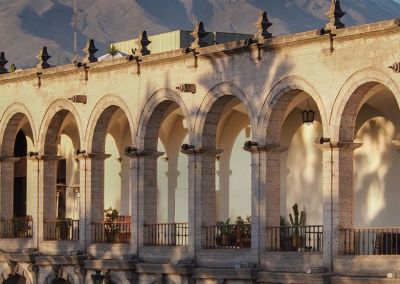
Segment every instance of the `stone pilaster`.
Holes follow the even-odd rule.
[[[17,157],[5,157],[0,159],[0,171],[1,176],[0,181],[0,193],[1,191],[0,198],[0,219],[11,219],[13,216],[13,187],[14,167],[14,163],[20,159]]]
[[[204,227],[208,226],[212,226],[216,224],[215,169],[215,163],[216,155],[220,154],[222,150],[207,148],[196,148],[192,147],[181,151],[189,156],[189,224],[189,241],[188,245],[190,254],[193,259],[195,259],[197,251],[201,250],[204,242]]]
[[[92,242],[92,222],[100,222],[104,220],[104,160],[111,156],[103,153],[82,153],[75,157],[79,160],[80,184],[80,200],[79,211],[80,229],[79,242],[82,249]]]
[[[36,208],[36,216],[33,216],[33,236],[36,241],[37,239],[38,248],[39,250],[44,238],[44,220],[55,220],[57,216],[56,199],[56,181],[57,161],[64,157],[53,155],[36,155],[28,158],[37,163],[35,166],[37,170],[36,174],[36,178],[33,178],[34,184],[32,184],[28,190],[32,190],[37,193],[37,206],[33,206]]]
[[[341,238],[340,231],[341,228],[353,228],[353,198],[354,194],[353,183],[353,151],[362,145],[360,143],[346,142],[332,142],[317,146],[323,151],[323,204],[323,257],[324,261],[323,265],[329,269],[333,269],[333,259],[343,248],[342,246],[344,243]]]
[[[134,253],[139,254],[139,250],[144,246],[144,224],[153,224],[157,223],[157,159],[164,153],[156,151],[141,151],[135,150],[125,154],[131,158],[131,202],[132,206],[131,210],[132,222],[132,230],[131,245]]]
[[[267,229],[267,227],[276,226],[280,226],[280,157],[282,152],[286,150],[286,148],[279,145],[266,145],[262,146],[254,145],[250,147],[245,147],[245,149],[251,153],[252,161],[252,170],[252,250],[255,258],[261,252],[266,250],[269,244],[268,239],[271,238]]]

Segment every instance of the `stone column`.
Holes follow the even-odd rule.
[[[4,157],[0,159],[0,193],[1,191],[0,198],[0,219],[6,220],[13,218],[13,197],[14,167],[14,163],[21,159],[17,157]]]
[[[79,241],[81,249],[86,249],[88,245],[92,243],[93,232],[92,227],[92,222],[102,222],[104,219],[104,160],[111,156],[103,153],[84,153],[76,156],[79,161],[80,182],[79,217],[80,222],[79,225]]]
[[[56,180],[57,162],[64,157],[53,155],[35,155],[28,158],[35,162],[36,162],[36,177],[33,178],[34,184],[29,185],[29,190],[34,190],[37,194],[37,204],[34,216],[33,216],[33,237],[37,242],[39,251],[44,239],[44,221],[48,220],[53,221],[57,219],[56,196]]]
[[[125,154],[131,158],[131,185],[132,223],[132,229],[131,246],[134,253],[139,254],[140,248],[144,247],[144,224],[157,224],[157,159],[164,154],[163,152],[153,151],[139,151],[133,148],[133,150]]]
[[[222,150],[206,148],[201,148],[189,147],[188,149],[182,150],[182,152],[189,155],[189,234],[189,250],[191,257],[196,258],[197,251],[201,250],[202,246],[205,241],[204,227],[208,226],[212,226],[216,224],[216,219],[215,215],[216,210],[215,193],[215,163],[216,155],[220,154]]]
[[[270,145],[258,146],[256,143],[252,145],[245,145],[244,150],[251,152],[252,180],[252,241],[252,249],[254,257],[259,260],[260,253],[264,251],[272,245],[270,240],[272,236],[270,231],[266,227],[274,227],[280,225],[280,154],[288,148],[277,145]]]
[[[333,268],[333,258],[337,255],[344,249],[344,242],[343,235],[340,234],[340,229],[351,229],[353,226],[353,197],[354,193],[353,184],[353,154],[354,150],[362,145],[361,143],[345,142],[332,142],[318,145],[323,151],[323,207],[323,265],[331,271]]]

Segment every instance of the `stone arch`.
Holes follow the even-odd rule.
[[[21,103],[15,103],[7,108],[3,115],[1,119],[2,124],[0,132],[1,150],[1,156],[13,156],[14,142],[13,140],[16,136],[20,126],[20,122],[25,118],[26,118],[29,124],[30,128],[28,135],[32,140],[34,145],[36,145],[36,131],[32,116],[26,106]]]
[[[52,137],[57,137],[59,131],[64,119],[68,114],[72,114],[78,129],[79,140],[79,144],[81,148],[83,138],[82,131],[82,125],[80,117],[74,105],[69,101],[65,99],[59,99],[52,104],[47,110],[42,121],[39,133],[38,144],[38,149],[40,154],[52,155],[56,155],[56,151],[57,151],[55,143],[51,143]]]
[[[215,138],[213,142],[208,143],[205,137],[214,136],[219,120],[220,116],[225,105],[234,98],[239,99],[244,105],[248,113],[249,119],[252,129],[256,129],[257,125],[256,112],[250,102],[245,93],[234,84],[230,82],[223,82],[213,87],[206,95],[201,104],[196,117],[196,124],[195,128],[198,135],[197,139],[200,147],[212,148],[215,147]]]
[[[9,268],[3,271],[4,272],[0,274],[0,284],[4,283],[11,275],[17,275],[21,276],[25,278],[26,282],[25,284],[33,284],[33,278],[31,274],[30,276],[30,273],[19,265],[14,266],[16,267],[9,266]]]
[[[348,78],[341,88],[335,100],[330,117],[329,121],[333,128],[332,139],[338,141],[345,142],[349,142],[353,141],[355,121],[359,110],[368,92],[377,85],[382,85],[390,90],[395,97],[396,101],[400,106],[400,89],[393,79],[386,73],[380,70],[372,68],[366,68],[356,72]]]
[[[65,280],[68,284],[75,284],[75,280],[73,278],[66,270],[61,268],[56,272],[54,271],[47,276],[45,284],[53,284],[53,281],[57,279],[61,279]]]
[[[168,109],[174,104],[181,109],[188,123],[189,141],[191,137],[192,122],[187,108],[181,97],[171,90],[166,89],[159,90],[149,97],[144,106],[139,119],[137,134],[138,139],[137,143],[139,148],[149,150],[151,149],[156,150],[159,127],[164,116]]]
[[[259,126],[260,140],[267,144],[279,144],[281,128],[284,121],[287,108],[294,97],[302,92],[307,93],[315,102],[318,108],[324,133],[327,133],[327,120],[325,108],[321,97],[311,84],[301,77],[295,76],[291,76],[283,79],[274,85],[274,86],[269,93],[265,102],[264,102],[259,120]]]
[[[92,153],[100,153],[104,152],[106,132],[110,121],[115,112],[119,109],[123,111],[128,121],[129,126],[131,134],[134,133],[134,124],[132,119],[131,114],[127,105],[122,99],[116,96],[112,95],[107,95],[100,99],[97,103],[90,117],[85,137],[85,141],[87,142],[87,152]],[[133,141],[132,136],[131,139]]]

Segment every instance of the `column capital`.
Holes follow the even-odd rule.
[[[110,154],[100,153],[80,153],[82,154],[75,155],[74,158],[78,160],[87,159],[100,160],[104,160],[112,156]]]
[[[34,161],[57,161],[65,158],[64,156],[52,155],[34,155],[30,156],[27,156],[27,159]]]
[[[246,152],[247,151],[251,153],[268,152],[283,152],[287,151],[288,147],[274,144],[267,144],[262,146],[254,145],[248,147],[248,146],[245,145],[243,148]]]
[[[156,151],[142,150],[135,150],[129,152],[125,151],[124,155],[132,159],[138,158],[141,157],[148,157],[157,158],[163,155],[164,155],[165,152]]]
[[[339,150],[354,150],[362,146],[363,143],[359,143],[351,141],[347,142],[337,141],[331,141],[333,142],[320,144],[321,143],[315,143],[315,146],[322,150],[332,150],[330,149]]]
[[[23,157],[16,157],[10,156],[12,157],[0,157],[0,163],[14,163],[20,160]]]
[[[185,154],[189,155],[198,154],[196,155],[216,156],[224,151],[223,149],[210,148],[194,147],[190,147],[185,149],[183,148],[182,147],[180,151]]]

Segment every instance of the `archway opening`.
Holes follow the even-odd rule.
[[[26,114],[18,113],[13,115],[7,123],[2,143],[1,155],[3,159],[1,166],[1,170],[2,176],[1,181],[2,185],[1,198],[2,202],[0,208],[2,229],[1,238],[28,238],[32,237],[32,217],[35,213],[35,205],[33,201],[36,194],[35,190],[30,190],[30,186],[34,178],[34,174],[32,161],[27,159],[27,152],[33,150],[33,139],[32,130]]]
[[[4,282],[4,284],[26,284],[27,282],[25,277],[17,274],[12,274],[14,275],[10,275]]]
[[[266,186],[267,190],[266,197],[267,249],[274,251],[321,251],[323,242],[323,200],[322,179],[323,175],[322,168],[322,151],[316,146],[316,139],[323,136],[323,130],[320,112],[317,104],[309,94],[299,89],[293,89],[285,93],[278,95],[272,107],[268,123],[267,136],[266,168],[267,182]],[[314,120],[306,121],[303,116],[304,112],[310,112],[314,113]]]
[[[92,218],[94,222],[92,227],[94,231],[92,235],[92,241],[98,243],[129,243],[131,234],[131,203],[130,180],[131,176],[130,171],[130,160],[124,153],[125,146],[132,145],[132,136],[128,119],[124,111],[117,106],[113,105],[106,108],[102,113],[97,121],[92,142],[91,175],[91,191],[92,200],[97,200],[96,204],[92,203]]]
[[[146,159],[150,166],[145,170],[157,178],[155,182],[145,183],[150,186],[145,189],[150,194],[145,198],[149,205],[156,200],[155,206],[151,206],[146,215],[145,234],[144,245],[159,245],[186,246],[188,243],[188,169],[188,157],[184,154],[180,152],[181,145],[189,142],[188,139],[188,127],[186,119],[179,105],[169,99],[158,104],[152,113],[149,119],[144,126],[144,149],[151,154]]]
[[[46,181],[44,184],[44,209],[43,213],[44,231],[44,240],[51,240],[70,241],[79,239],[79,219],[80,179],[78,162],[76,159],[76,152],[80,147],[80,139],[78,126],[73,114],[67,110],[59,110],[51,119],[45,136],[44,147],[43,174]]]
[[[251,246],[251,217],[252,213],[251,202],[251,156],[243,150],[243,146],[246,141],[251,140],[251,125],[246,107],[236,96],[226,95],[214,102],[206,117],[202,133],[202,147],[204,152],[201,156],[202,178],[204,182],[202,186],[202,204],[207,204],[202,211],[202,223],[207,224],[205,243],[202,244],[207,248],[223,247],[228,248],[247,248]]]
[[[400,225],[396,216],[400,214],[399,204],[400,196],[397,189],[400,179],[396,169],[400,166],[400,157],[399,153],[400,147],[400,110],[394,94],[385,85],[374,82],[370,82],[359,86],[350,98],[345,107],[340,128],[340,138],[345,141],[353,141],[351,150],[344,150],[340,152],[339,164],[341,169],[340,179],[348,181],[340,190],[339,208],[344,212],[349,212],[348,216],[341,213],[342,234],[343,242],[351,241],[351,246],[341,247],[341,251],[359,254],[400,254]],[[372,240],[366,245],[362,242],[366,238]]]

